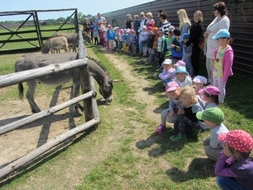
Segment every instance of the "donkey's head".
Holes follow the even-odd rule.
[[[112,79],[108,77],[108,80],[104,80],[104,82],[103,83],[98,86],[100,86],[99,89],[100,94],[102,95],[106,102],[106,103],[110,103],[113,99],[112,93],[113,87],[113,81]]]

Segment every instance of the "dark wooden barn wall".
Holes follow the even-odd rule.
[[[228,4],[229,17],[231,22],[231,27],[230,29],[231,35],[234,40],[232,46],[234,50],[235,56],[233,67],[234,72],[238,74],[244,75],[248,77],[253,78],[253,47],[253,40],[252,36],[253,26],[253,12],[252,10],[253,6],[251,2],[244,2],[242,10],[240,4]],[[175,26],[178,26],[178,18],[176,12],[182,8],[186,10],[189,17],[192,20],[193,13],[197,10],[202,10],[204,17],[204,26],[207,27],[210,22],[214,19],[212,8],[213,3],[209,0],[158,0],[156,1],[147,3],[119,10],[114,11],[107,13],[103,13],[108,22],[114,26],[125,27],[124,23],[126,14],[131,14],[132,16],[141,12],[152,12],[155,20],[158,22],[157,13],[159,9],[165,9],[168,16],[168,20]]]

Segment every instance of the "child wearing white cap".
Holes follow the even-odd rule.
[[[172,66],[172,62],[171,59],[165,59],[162,65],[163,65],[163,70],[160,74],[159,72],[159,77],[162,81],[162,82],[166,84],[167,83],[171,81],[175,78],[175,70]]]
[[[203,89],[205,84],[207,83],[207,78],[203,76],[198,75],[194,77],[192,83],[195,89],[196,93],[196,95],[200,95],[199,92],[199,90]]]

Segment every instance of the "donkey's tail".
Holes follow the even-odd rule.
[[[24,96],[24,91],[23,84],[22,83],[18,83],[19,97],[19,98],[23,100]]]

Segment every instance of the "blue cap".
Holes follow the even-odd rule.
[[[184,33],[182,37],[184,39],[188,39],[190,35],[189,33]]]
[[[215,40],[216,40],[220,38],[230,38],[230,34],[228,30],[226,29],[221,29],[211,38]]]
[[[182,66],[181,66],[177,67],[177,68],[175,72],[175,74],[180,73],[184,73],[188,75],[189,73],[186,71],[186,67]]]

